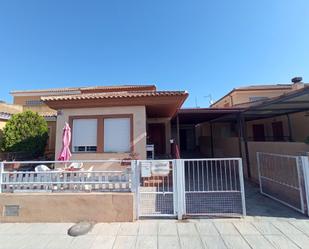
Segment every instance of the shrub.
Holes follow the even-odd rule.
[[[25,112],[14,114],[11,118],[6,124],[3,130],[2,145],[4,151],[9,152],[24,152],[29,154],[29,156],[34,157],[43,156],[48,137],[48,128],[47,123],[43,117],[36,113],[32,111],[25,111]]]

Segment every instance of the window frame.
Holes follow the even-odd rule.
[[[72,130],[71,132],[72,136],[70,144],[70,149],[73,154],[86,153],[101,153],[108,154],[121,153],[125,153],[127,152],[105,152],[104,149],[104,119],[111,118],[129,118],[130,122],[130,150],[128,153],[132,153],[134,150],[134,135],[133,118],[133,114],[111,114],[109,115],[87,115],[69,116],[69,124]],[[97,150],[92,152],[91,151],[87,152],[74,152],[72,143],[73,139],[73,120],[75,120],[76,119],[97,119]]]

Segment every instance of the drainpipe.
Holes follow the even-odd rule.
[[[176,120],[176,125],[177,139],[177,143],[180,150],[180,140],[179,125],[179,117],[177,113]]]

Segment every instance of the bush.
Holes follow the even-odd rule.
[[[47,123],[43,117],[36,113],[31,111],[25,111],[25,112],[14,114],[11,118],[6,124],[3,130],[2,145],[4,152],[23,152],[28,153],[32,157],[38,157],[43,155],[47,141],[48,137],[48,128]]]

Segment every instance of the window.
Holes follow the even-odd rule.
[[[284,136],[283,125],[281,121],[276,121],[278,122],[273,122],[272,125],[273,137],[274,141],[284,141]]]
[[[130,147],[131,142],[130,141],[131,135],[130,118],[105,118],[104,121],[104,152],[129,152],[131,145]]]
[[[31,106],[35,106],[44,104],[43,103],[43,101],[41,100],[26,100],[26,105]]]
[[[253,141],[265,141],[265,135],[264,124],[255,124],[252,126],[253,132]]]
[[[97,150],[97,119],[74,119],[73,121],[73,125],[72,144],[73,152],[96,152]]]

